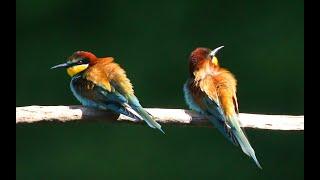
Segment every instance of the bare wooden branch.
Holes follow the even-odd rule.
[[[81,106],[28,106],[24,107],[16,107],[16,124],[21,123],[33,123],[43,121],[55,121],[64,122],[80,120],[83,121],[89,120],[90,121],[98,121],[121,122],[128,122],[141,123],[141,121],[136,121],[124,115],[117,115],[109,112],[92,109]],[[242,127],[259,129],[280,130],[304,130],[304,116],[276,115],[252,114],[244,113],[240,113],[240,119]],[[155,117],[156,121],[162,124],[171,124],[191,126],[204,126],[213,127],[206,118],[192,111],[180,109],[169,109],[149,108],[145,109]]]

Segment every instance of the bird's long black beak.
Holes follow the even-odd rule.
[[[64,64],[60,64],[52,67],[49,69],[54,69],[59,68],[68,67],[68,64],[66,63],[62,63]]]
[[[218,51],[224,47],[225,46],[221,46],[211,51],[210,54],[211,57],[214,57]]]

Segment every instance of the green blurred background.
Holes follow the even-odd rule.
[[[303,115],[304,108],[304,2],[299,0],[267,1],[253,1],[208,0],[188,1],[181,0],[151,2],[146,0],[134,1],[109,0],[105,1],[37,0],[17,0],[16,33],[16,63],[16,106],[39,105],[62,105],[79,104],[72,95],[69,89],[69,78],[64,70],[49,70],[51,66],[65,61],[67,57],[77,50],[88,50],[99,56],[113,56],[120,65],[125,69],[135,88],[136,94],[144,107],[177,108],[187,108],[183,100],[182,86],[188,76],[188,56],[193,49],[200,46],[214,48],[221,45],[226,46],[218,55],[221,65],[230,69],[238,79],[238,98],[241,112],[256,113]],[[247,134],[264,169],[260,171],[252,161],[237,148],[230,144],[213,128],[165,126],[166,136],[146,126],[106,123],[75,122],[66,124],[52,123],[16,125],[16,171],[17,179],[215,179],[304,179],[304,132],[274,131],[247,129]]]

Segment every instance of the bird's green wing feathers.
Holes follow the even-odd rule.
[[[253,159],[259,168],[262,168],[260,164],[255,155],[255,153],[248,140],[243,130],[240,126],[240,123],[238,117],[238,106],[236,102],[235,107],[236,114],[230,117],[226,117],[224,114],[222,109],[218,101],[213,100],[208,97],[204,97],[202,102],[206,105],[207,113],[208,115],[214,117],[209,119],[222,134],[234,144],[236,145],[240,145],[244,153],[253,158]],[[233,99],[234,102],[237,99]]]
[[[209,117],[209,119],[222,134],[235,145],[238,145],[238,143],[233,134],[232,133],[230,125],[229,125],[227,120],[221,107],[220,104],[219,100],[215,100],[208,97],[209,96],[204,96],[203,99],[203,103],[206,107],[206,113]]]
[[[160,124],[158,124],[150,114],[150,113],[143,109],[135,95],[131,93],[125,92],[124,88],[121,87],[118,83],[114,81],[110,81],[111,88],[111,92],[102,87],[104,86],[99,86],[99,92],[109,101],[113,101],[119,104],[121,104],[122,107],[121,111],[125,111],[125,115],[126,115],[135,119],[144,120],[150,127],[159,129],[160,131],[164,133],[162,129]]]

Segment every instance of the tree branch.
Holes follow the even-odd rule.
[[[81,106],[28,106],[24,107],[16,107],[16,124],[21,123],[33,123],[43,121],[53,121],[64,122],[80,120],[85,121],[89,120],[92,121],[124,122],[142,123],[140,121],[134,121],[133,119],[123,115],[117,115],[109,112],[92,109]],[[259,129],[280,130],[304,130],[304,116],[276,115],[252,114],[244,113],[240,113],[240,119],[242,127]],[[169,109],[149,108],[145,109],[155,117],[156,121],[162,124],[171,124],[191,126],[206,126],[213,127],[206,118],[192,111],[180,109]]]

